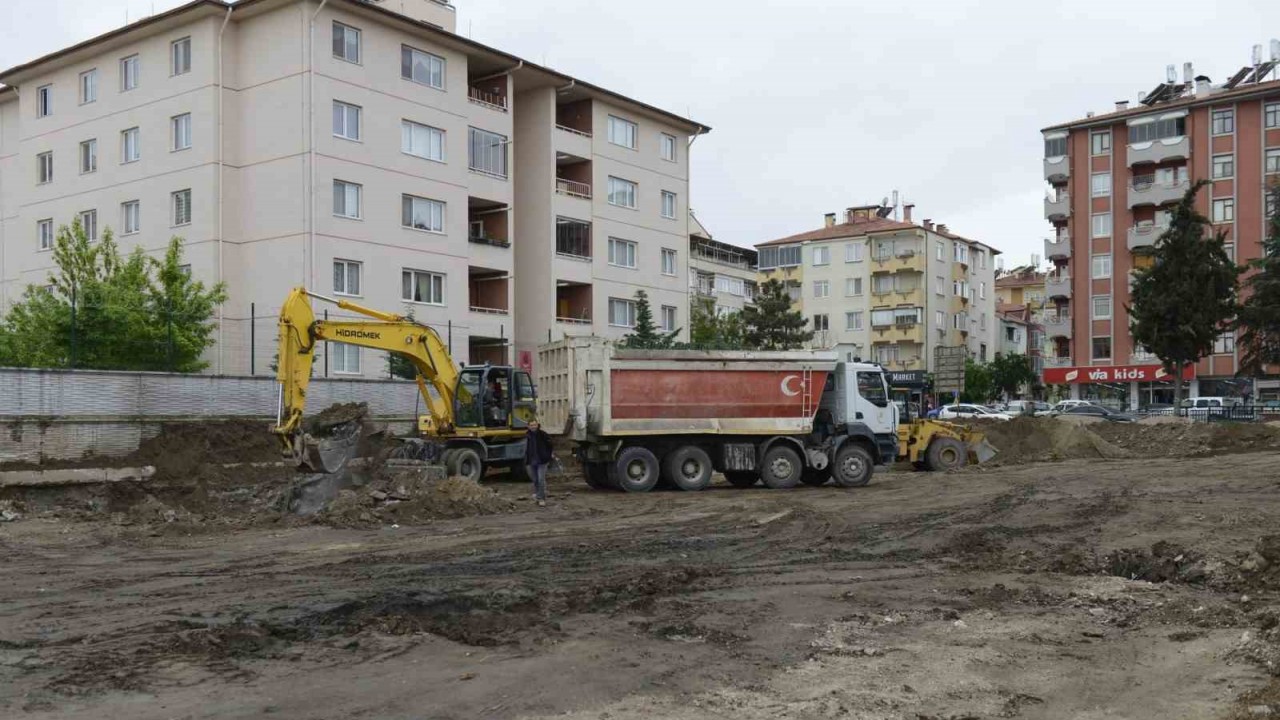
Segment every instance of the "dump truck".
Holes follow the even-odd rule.
[[[747,488],[760,482],[773,489],[833,482],[841,487],[860,487],[870,482],[875,468],[902,461],[927,470],[943,470],[989,459],[995,453],[982,434],[952,423],[918,419],[900,422],[897,406],[891,401],[883,367],[869,363],[844,361],[830,351],[719,351],[626,349],[599,338],[578,337],[542,345],[538,358],[539,413],[547,430],[558,430],[572,440],[589,486],[645,493],[664,481],[684,491],[706,489],[714,471],[722,472],[731,485]]]

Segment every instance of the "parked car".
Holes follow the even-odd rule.
[[[937,418],[944,420],[971,419],[1002,420],[1012,420],[1012,415],[995,411],[979,405],[967,404],[956,404],[942,407]]]
[[[1105,407],[1094,405],[1080,405],[1066,410],[1059,415],[1066,417],[1094,417],[1111,422],[1132,423],[1138,421],[1135,416],[1115,411]]]
[[[1175,414],[1175,406],[1171,404],[1161,403],[1153,403],[1141,407],[1140,412],[1147,415],[1171,415]]]
[[[1071,408],[1085,406],[1095,406],[1091,401],[1077,400],[1063,400],[1054,405],[1049,411],[1048,415],[1057,415],[1062,413]]]
[[[1052,408],[1049,404],[1044,402],[1031,400],[1013,400],[1006,404],[1002,411],[1007,414],[1014,416],[1024,415],[1037,416],[1047,415]]]

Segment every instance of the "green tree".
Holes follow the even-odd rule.
[[[793,308],[791,298],[783,284],[775,278],[769,280],[762,285],[754,303],[743,310],[741,319],[744,326],[744,338],[746,346],[754,349],[775,350],[798,349],[813,338],[813,331],[806,329],[807,321],[801,312]]]
[[[989,366],[977,363],[971,359],[966,359],[964,389],[960,397],[960,402],[982,404],[993,398],[996,390],[993,380],[992,373]]]
[[[694,348],[721,349],[741,349],[743,345],[743,327],[740,311],[717,315],[712,304],[697,300],[691,306],[690,343]]]
[[[1011,397],[1017,394],[1022,386],[1032,386],[1036,380],[1036,375],[1029,357],[1016,353],[996,357],[988,367],[994,394],[1002,393],[1006,396]]]
[[[417,370],[413,364],[402,354],[388,352],[386,354],[388,377],[394,379],[400,379],[415,380],[417,377]],[[414,312],[412,307],[406,307],[404,315],[409,321],[414,321]]]
[[[1209,221],[1194,208],[1197,192],[1208,182],[1202,180],[1188,190],[1172,212],[1169,228],[1157,239],[1152,266],[1136,271],[1128,310],[1134,339],[1158,357],[1175,379],[1175,403],[1182,401],[1183,370],[1211,351],[1215,339],[1235,314],[1239,270],[1228,257],[1222,233],[1205,236]]]
[[[660,349],[672,347],[680,329],[676,329],[669,332],[663,332],[655,324],[647,294],[644,290],[637,290],[635,295],[636,307],[636,323],[633,330],[625,336],[621,344],[625,347],[631,348]]]
[[[1280,364],[1280,183],[1275,183],[1269,189],[1268,205],[1272,209],[1267,236],[1264,240],[1262,257],[1250,262],[1248,268],[1253,271],[1244,282],[1244,299],[1238,310],[1236,326],[1241,332],[1237,345],[1240,352],[1242,373],[1257,375],[1263,374],[1265,365]]]

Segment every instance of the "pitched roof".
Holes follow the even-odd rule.
[[[1265,94],[1271,92],[1280,92],[1280,79],[1259,83],[1253,83],[1228,90],[1221,90],[1205,95],[1188,96],[1173,101],[1160,103],[1150,106],[1140,105],[1124,110],[1100,114],[1050,126],[1042,129],[1043,132],[1095,125],[1109,124],[1132,117],[1155,113],[1160,113],[1172,109],[1203,105],[1216,104],[1225,100],[1233,100],[1254,94]]]
[[[1044,284],[1047,275],[1043,273],[1023,273],[1021,274],[1009,274],[995,278],[995,286],[999,288],[1025,287]]]

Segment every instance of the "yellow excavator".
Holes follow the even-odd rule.
[[[536,416],[536,390],[528,373],[508,366],[487,364],[459,368],[437,331],[407,316],[371,309],[349,301],[321,296],[300,287],[291,290],[280,311],[277,379],[281,384],[276,424],[271,428],[280,440],[285,455],[301,466],[317,472],[336,472],[354,452],[357,438],[349,436],[317,437],[305,431],[303,418],[317,343],[328,341],[376,349],[403,356],[416,370],[418,388],[428,414],[419,416],[417,424],[422,441],[432,444],[451,474],[479,480],[488,467],[508,467],[518,473],[523,471],[524,438],[528,422]],[[366,320],[317,320],[310,300],[329,302],[344,310],[370,318]]]

